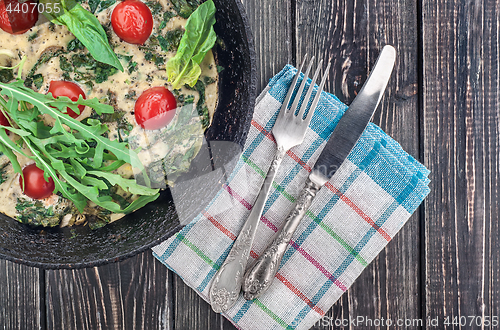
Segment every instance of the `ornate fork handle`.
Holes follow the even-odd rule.
[[[249,300],[258,297],[269,288],[278,270],[279,265],[283,256],[292,237],[301,220],[305,215],[315,196],[321,185],[314,183],[308,178],[300,196],[295,203],[293,210],[288,215],[282,228],[273,241],[259,258],[252,268],[247,271],[243,285],[244,297]]]
[[[276,174],[277,169],[280,165],[287,150],[283,148],[279,148],[269,169],[256,201],[231,250],[228,256],[216,274],[213,281],[210,291],[210,299],[212,308],[216,313],[224,312],[232,306],[236,301],[241,290],[243,279],[251,248],[256,232],[257,227],[271,186]]]

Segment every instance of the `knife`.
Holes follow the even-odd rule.
[[[258,297],[269,288],[276,274],[282,258],[293,235],[301,220],[305,215],[317,192],[334,174],[344,161],[367,126],[383,95],[392,72],[394,66],[396,54],[395,48],[387,44],[382,50],[369,77],[356,97],[340,120],[314,166],[301,193],[297,199],[292,210],[288,215],[281,230],[276,234],[272,242],[261,255],[253,266],[246,273],[242,288],[246,299],[253,299]]]

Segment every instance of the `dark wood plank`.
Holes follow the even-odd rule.
[[[481,82],[485,98],[481,100],[484,108],[483,123],[483,137],[478,136],[478,142],[480,142],[483,155],[484,205],[484,219],[485,225],[484,234],[485,244],[484,255],[485,261],[484,280],[486,284],[482,290],[483,301],[485,306],[483,316],[490,316],[490,320],[494,317],[500,318],[500,224],[499,220],[500,208],[500,158],[499,154],[500,146],[500,91],[500,4],[496,1],[487,1],[484,7],[482,38],[476,42],[482,41],[482,69]],[[476,200],[481,202],[481,197]]]
[[[443,322],[446,318],[470,321],[469,316],[499,316],[499,234],[498,215],[500,210],[499,199],[499,111],[500,106],[499,59],[499,47],[500,5],[497,1],[435,1],[423,0],[423,50],[424,78],[423,82],[424,148],[426,161],[433,174],[432,192],[426,200],[425,208],[426,224],[425,258],[426,304],[427,315]],[[445,328],[456,329],[465,328],[452,324]]]
[[[175,325],[174,329],[210,330],[217,329],[236,329],[231,323],[224,318],[221,314],[217,314],[212,311],[210,305],[205,301],[192,289],[185,284],[180,277],[174,274],[174,313]]]
[[[294,60],[292,51],[293,39],[292,19],[293,21],[292,10],[293,0],[242,0],[254,38],[257,58],[257,72],[260,76],[257,82],[257,89],[258,93],[264,89],[269,79],[279,72],[288,63],[293,63]]]
[[[78,270],[51,270],[46,272],[47,329],[163,329],[168,330],[173,328],[171,313],[171,293],[169,289],[170,271],[153,257],[150,250],[119,263],[110,264],[103,266]]]
[[[419,156],[418,69],[417,3],[413,1],[386,0],[366,1],[312,1],[298,0],[296,8],[297,58],[306,52],[324,59],[332,58],[332,66],[326,90],[337,95],[341,100],[349,104],[363,84],[383,45],[391,44],[396,47],[398,55],[396,67],[382,103],[372,120],[402,145],[405,150],[415,157]],[[347,319],[361,316],[372,319],[407,319],[420,318],[421,314],[420,285],[420,219],[418,214],[414,214],[398,235],[390,242],[388,246],[362,274],[347,293],[315,328],[320,329],[328,329],[335,328],[335,319]]]
[[[0,328],[5,329],[41,329],[44,324],[44,298],[41,294],[41,286],[40,279],[42,275],[39,269],[18,264],[4,260],[0,260]]]

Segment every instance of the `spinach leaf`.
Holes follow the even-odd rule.
[[[15,208],[19,215],[17,217],[18,221],[22,223],[27,224],[34,226],[39,226],[52,227],[57,226],[60,222],[59,214],[55,214],[53,206],[46,208],[41,201],[29,201],[18,198],[17,203]]]
[[[90,54],[80,54],[78,53],[71,56],[71,62],[63,55],[60,56],[60,67],[62,71],[75,73],[74,80],[85,83],[93,79],[96,83],[101,83],[107,80],[111,76],[118,72],[116,68],[110,65],[96,61]],[[81,68],[85,69],[83,71],[77,70]],[[132,57],[128,60],[130,61]],[[130,68],[129,71],[131,74]]]
[[[4,165],[0,167],[0,184],[1,184],[6,181],[5,175],[4,171],[5,173],[5,167],[7,167],[8,163],[5,163]]]
[[[60,66],[61,70],[69,72],[72,72],[74,67],[73,66],[70,62],[68,62],[67,58],[63,56],[60,56],[59,58],[60,62]]]
[[[201,123],[204,129],[208,128],[210,124],[210,118],[208,108],[205,104],[206,96],[206,92],[205,94],[206,89],[207,82],[210,82],[209,77],[204,77],[204,81],[200,80],[197,81],[195,85],[192,89],[198,91],[199,95],[199,97],[198,101],[196,105],[196,109],[200,117]]]
[[[117,0],[104,0],[100,2],[100,5],[97,11],[97,13],[99,13],[104,10],[110,7],[117,2],[115,1]]]
[[[160,22],[159,30],[163,30],[166,26],[170,19],[176,16],[177,15],[173,12],[168,11],[163,13],[163,19],[161,23]]]
[[[6,83],[14,79],[14,77],[12,71],[13,70],[7,69],[0,69],[0,82]]]
[[[38,35],[39,31],[35,31],[35,32],[29,35],[28,40],[29,42],[32,41],[38,37]]]
[[[37,89],[40,89],[43,84],[44,79],[42,75],[43,74],[35,74],[33,77],[33,83]]]
[[[33,85],[35,78],[37,69],[43,64],[47,62],[52,58],[64,53],[64,49],[62,47],[54,46],[50,46],[41,54],[39,58],[35,64],[28,73],[24,82],[25,86],[30,87]]]
[[[216,39],[216,35],[213,26],[215,23],[215,13],[216,9],[212,0],[208,0],[197,8],[191,15],[187,21],[185,27],[185,32],[181,39],[176,55],[167,62],[166,67],[168,78],[174,89],[180,85],[187,84],[192,87],[195,85],[201,73],[201,69],[200,64],[208,51],[214,46]]]
[[[100,1],[101,0],[89,0],[88,3],[90,11],[90,12],[94,14],[96,12],[98,5],[99,7]]]
[[[79,40],[75,38],[76,39],[72,39],[68,44],[67,49],[68,52],[75,51],[79,49],[84,49],[84,47]]]
[[[150,52],[146,52],[145,55],[145,60],[149,61],[153,61],[158,68],[162,65],[164,64],[164,60],[163,56],[158,54],[154,54]],[[148,76],[149,78],[149,75]]]
[[[134,61],[130,61],[128,65],[128,70],[129,74],[133,74],[131,73],[137,70],[138,63]]]
[[[163,51],[175,51],[179,46],[179,44],[184,33],[183,29],[178,28],[177,29],[171,30],[166,33],[164,37],[160,35],[158,37],[159,44]]]
[[[155,16],[159,14],[164,11],[163,6],[157,1],[147,1],[149,2],[145,2],[145,3],[150,9],[153,16]]]
[[[116,0],[89,0],[88,3],[90,12],[93,14],[96,14],[101,12],[116,3]]]
[[[58,0],[64,13],[55,15],[43,12],[51,22],[60,25],[65,25],[89,51],[97,61],[110,65],[121,71],[124,71],[123,67],[109,44],[107,36],[102,26],[95,16],[86,10],[79,4],[72,0]],[[53,4],[54,0],[41,0],[40,2],[45,4],[49,3]]]
[[[178,14],[180,16],[183,18],[187,18],[194,12],[196,7],[200,6],[200,1],[198,0],[171,0],[174,9]]]

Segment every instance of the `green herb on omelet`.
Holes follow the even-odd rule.
[[[200,4],[200,0],[171,0],[174,9],[177,13],[177,14],[183,18],[187,18],[190,17],[195,10]]]
[[[7,69],[0,69],[0,82],[5,83],[6,83],[14,79],[14,77],[12,71],[13,70]]]

